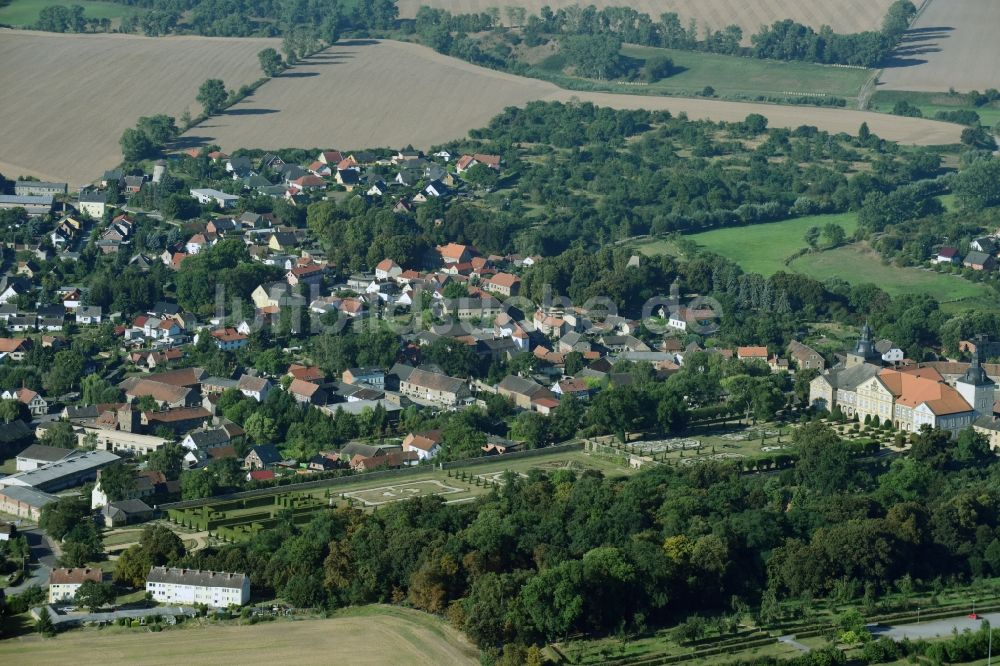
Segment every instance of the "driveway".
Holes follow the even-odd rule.
[[[876,637],[884,636],[897,640],[908,638],[912,640],[951,636],[954,631],[962,632],[966,630],[976,631],[980,629],[983,620],[988,620],[991,626],[996,626],[1000,621],[1000,612],[979,614],[978,619],[972,619],[966,616],[961,616],[904,625],[869,625],[868,629]]]
[[[52,570],[56,565],[59,552],[57,545],[39,528],[35,527],[20,530],[19,533],[27,537],[32,556],[36,563],[29,565],[29,575],[19,585],[6,588],[5,592],[9,595],[22,593],[32,585],[43,587],[48,585],[49,577]]]

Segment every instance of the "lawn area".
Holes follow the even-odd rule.
[[[618,86],[621,92],[637,92],[637,88],[650,93],[690,96],[699,94],[707,86],[711,86],[718,96],[743,99],[755,99],[760,96],[789,98],[810,95],[818,95],[847,98],[848,106],[853,105],[861,88],[871,75],[869,70],[833,67],[809,63],[772,61],[734,56],[637,46],[627,46],[622,49],[623,55],[643,61],[653,56],[667,56],[674,62],[677,73],[647,86]]]
[[[726,227],[684,237],[702,247],[738,263],[744,270],[768,276],[781,270],[804,274],[821,281],[834,277],[841,278],[852,284],[874,283],[890,294],[927,293],[937,299],[945,311],[958,312],[968,309],[1000,311],[1000,298],[988,287],[957,276],[923,269],[885,264],[877,254],[861,244],[853,244],[822,252],[806,254],[785,265],[785,260],[798,250],[805,247],[804,234],[809,227],[816,226],[821,228],[828,223],[838,223],[850,237],[857,227],[856,215],[852,213],[820,215],[744,227]],[[681,251],[673,239],[652,239],[637,244],[636,249],[647,256],[662,254],[679,255]],[[949,194],[941,198],[946,207],[954,207],[954,198]]]
[[[138,543],[142,533],[143,529],[132,529],[104,535],[103,542],[105,546],[114,546]]]
[[[84,14],[86,18],[98,19],[102,18],[117,19],[129,14],[136,13],[137,9],[127,5],[96,0],[77,0],[73,2],[62,2],[51,0],[14,0],[8,5],[0,7],[0,24],[15,26],[31,26],[37,21],[40,11],[45,7],[62,4],[66,6],[73,4],[78,4],[84,8]]]
[[[911,293],[927,293],[952,309],[961,309],[969,307],[997,309],[1000,305],[996,293],[984,285],[977,284],[956,276],[910,267],[904,268],[884,264],[877,254],[856,244],[817,254],[804,255],[791,263],[791,269],[821,281],[831,277],[839,277],[853,284],[873,283],[892,295]]]
[[[406,664],[433,666],[440,664],[478,664],[478,652],[464,637],[440,619],[416,611],[384,606],[372,606],[355,615],[347,614],[331,619],[310,619],[264,623],[253,625],[189,623],[155,633],[118,627],[75,630],[46,640],[34,635],[0,641],[0,662],[15,664],[99,664],[104,665],[150,663],[220,664],[227,663],[256,664],[297,663],[301,664],[346,663],[359,665]]]
[[[815,226],[821,228],[826,224],[833,223],[840,225],[850,238],[857,227],[857,216],[852,213],[810,216],[775,222],[742,227],[727,227],[690,235],[685,237],[708,250],[726,257],[740,264],[746,271],[759,273],[768,276],[780,270],[789,270],[783,262],[794,253],[806,246],[804,235],[807,229]],[[676,244],[669,240],[654,240],[638,245],[639,251],[646,255],[665,254],[677,254]]]
[[[890,113],[896,102],[905,100],[919,108],[925,118],[934,118],[935,114],[940,111],[970,110],[979,114],[983,127],[995,127],[1000,121],[1000,105],[993,103],[978,107],[968,104],[962,95],[952,96],[945,92],[935,93],[900,91],[881,91],[874,95],[869,106],[871,110]]]

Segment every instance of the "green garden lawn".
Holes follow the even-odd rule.
[[[627,46],[622,49],[623,55],[643,60],[660,55],[669,57],[677,68],[684,68],[679,73],[647,86],[640,86],[645,90],[680,95],[695,95],[710,85],[719,96],[747,97],[766,96],[794,97],[801,95],[827,95],[846,98],[850,106],[871,74],[871,70],[827,66],[808,63],[774,61],[715,54],[636,46]]]
[[[909,267],[905,268],[884,264],[875,253],[857,245],[852,245],[821,253],[805,255],[792,262],[791,267],[795,272],[801,273],[822,281],[831,277],[839,277],[852,284],[874,283],[891,295],[914,293],[927,293],[943,304],[948,304],[950,309],[962,309],[966,307],[996,310],[998,297],[987,286],[971,282],[955,275],[943,274],[928,270]]]
[[[797,251],[805,247],[804,233],[811,227],[820,227],[832,223],[839,224],[850,238],[857,227],[857,216],[852,213],[811,216],[770,223],[741,227],[727,227],[691,235],[686,237],[708,250],[729,258],[742,266],[744,270],[768,276],[781,270],[791,271],[783,262]]]

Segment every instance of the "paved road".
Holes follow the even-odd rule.
[[[30,573],[21,584],[6,588],[6,594],[19,594],[32,585],[43,587],[47,585],[51,571],[55,567],[58,554],[58,548],[49,537],[45,536],[38,527],[19,530],[19,533],[26,536],[35,564],[30,565]]]
[[[975,631],[981,628],[982,620],[988,620],[992,626],[996,627],[1000,622],[1000,612],[980,614],[978,619],[972,620],[966,616],[962,616],[904,625],[871,625],[867,628],[874,636],[885,636],[898,641],[904,638],[915,639],[925,639],[950,636],[954,630],[961,632],[967,629]]]
[[[794,635],[786,635],[778,638],[779,642],[786,644],[804,653],[810,652],[811,648],[803,644],[796,641]]]

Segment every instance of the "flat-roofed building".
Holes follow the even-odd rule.
[[[33,196],[5,195],[0,195],[0,209],[6,209],[23,208],[29,216],[37,216],[44,215],[52,211],[54,199],[51,195]]]
[[[57,500],[56,496],[30,487],[22,486],[12,486],[0,489],[0,512],[21,518],[39,521],[41,509],[46,505]]]
[[[21,472],[34,470],[47,464],[63,460],[79,452],[74,450],[37,444],[33,444],[16,455],[16,471]]]
[[[33,488],[47,492],[53,492],[78,485],[96,478],[98,470],[119,460],[119,456],[107,451],[83,451],[74,456],[58,461],[49,463],[35,469],[14,474],[0,479],[0,487],[20,486]]]

